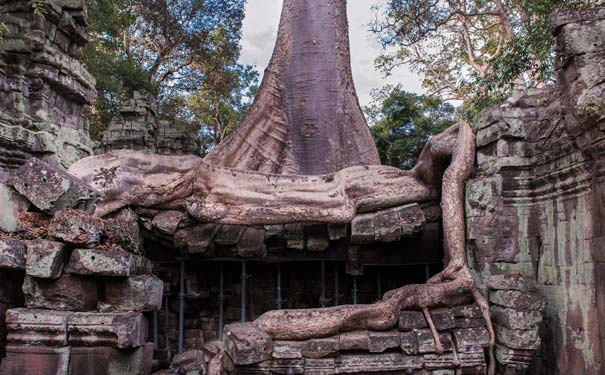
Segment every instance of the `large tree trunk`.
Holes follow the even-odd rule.
[[[350,54],[345,0],[284,0],[276,47],[255,101],[249,113],[234,133],[205,158],[209,164],[233,168],[280,174],[318,175],[334,172],[351,166],[380,164],[379,156],[356,95],[350,65]]]

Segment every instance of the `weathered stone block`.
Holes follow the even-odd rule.
[[[111,306],[111,310],[116,311],[157,311],[161,309],[164,284],[162,280],[152,275],[139,275],[123,279],[107,280],[105,283],[105,302]]]
[[[312,339],[305,341],[302,348],[302,353],[304,357],[309,358],[321,358],[330,356],[336,354],[339,350],[339,346],[338,337],[327,337],[329,338]]]
[[[237,244],[240,240],[244,231],[245,227],[236,225],[222,225],[214,238],[214,242],[218,245],[229,246],[233,246]],[[267,233],[264,234],[267,235]]]
[[[127,277],[140,274],[147,274],[151,273],[151,261],[143,256],[135,255],[122,251],[116,251],[101,249],[75,249],[72,253],[69,262],[65,268],[65,272],[81,275],[93,275],[106,276]]]
[[[333,358],[321,358],[317,359],[305,358],[304,361],[304,374],[317,375],[322,375],[333,374],[336,372],[335,359]]]
[[[516,290],[522,292],[532,292],[536,291],[536,287],[533,281],[528,279],[522,275],[513,273],[504,274],[496,275],[491,276],[488,281],[488,288],[495,290]]]
[[[418,348],[416,336],[415,332],[411,331],[407,332],[402,332],[400,338],[401,345],[401,349],[403,353],[409,355],[413,355],[418,353]]]
[[[142,255],[144,254],[143,243],[143,236],[139,226],[138,215],[129,209],[123,209],[105,220],[105,230],[104,232],[109,241],[118,244],[125,250],[134,254]]]
[[[369,346],[369,341],[368,343],[369,335],[369,331],[352,331],[350,332],[344,332],[339,335],[339,348],[341,351],[348,350],[368,350]]]
[[[273,358],[278,359],[293,359],[302,358],[302,349],[303,343],[299,341],[287,341],[277,340],[273,342],[273,349],[272,354]]]
[[[110,347],[72,347],[71,351],[70,368],[69,375],[141,375],[149,374],[152,368],[153,354],[153,344],[149,343],[133,350],[122,350]]]
[[[336,359],[335,363],[336,367],[336,373],[342,374],[345,373],[367,373],[397,371],[405,371],[408,369],[417,370],[423,368],[423,361],[421,356],[410,356],[399,353],[385,353],[383,354],[359,354],[343,355]]]
[[[474,304],[475,305],[466,305],[456,306],[451,308],[453,314],[455,318],[483,318],[483,315],[478,305]]]
[[[27,250],[24,242],[20,240],[4,238],[0,238],[0,269],[25,270],[26,262],[26,258]]]
[[[67,259],[68,253],[63,243],[45,240],[32,240],[30,241],[26,241],[27,250],[26,263],[26,273],[27,275],[39,278],[59,278],[62,272],[63,266]]]
[[[430,329],[420,329],[415,331],[418,347],[418,353],[436,353],[436,348],[434,339]],[[451,335],[448,333],[444,333],[440,332],[439,335],[440,340],[445,351],[448,351],[452,349]]]
[[[75,275],[63,274],[59,279],[40,279],[26,276],[23,286],[26,306],[33,309],[68,310],[71,311],[88,311],[96,308],[98,298],[96,281],[81,277]]]
[[[8,341],[15,344],[61,346],[67,344],[77,346],[106,346],[120,348],[135,348],[145,344],[147,321],[141,313],[110,313],[76,312],[17,308],[9,310],[6,315],[6,320],[8,331]]]
[[[439,330],[448,330],[455,327],[455,321],[454,316],[451,309],[447,308],[439,308],[441,309],[430,310],[430,314],[436,329]]]
[[[264,241],[265,237],[265,232],[264,228],[260,227],[248,227],[244,229],[241,237],[236,246],[236,250],[238,255],[242,257],[264,257],[266,254],[266,249]]]
[[[174,235],[179,227],[179,224],[186,218],[186,214],[180,211],[161,211],[154,217],[152,223],[154,228],[161,233],[167,235]]]
[[[63,209],[55,214],[51,220],[48,230],[48,234],[57,240],[79,246],[91,247],[99,243],[104,226],[103,221],[99,218],[88,214],[80,210],[68,209]]]
[[[428,326],[426,321],[422,312],[418,311],[406,310],[400,311],[399,320],[399,329],[403,331],[414,329],[418,329],[425,328]]]
[[[180,369],[184,372],[197,371],[203,370],[205,363],[205,353],[201,350],[189,350],[182,353],[175,355],[171,362],[170,368],[175,369]]]
[[[305,238],[302,224],[298,223],[294,223],[292,224],[286,224],[284,227],[285,231],[285,235],[287,243],[287,248],[292,249],[301,250],[305,250]]]
[[[270,371],[271,374],[296,375],[305,375],[305,359],[278,359],[274,358],[271,362],[271,366]]]
[[[192,254],[204,254],[208,252],[212,246],[213,240],[218,231],[220,227],[219,225],[209,224],[200,224],[191,229],[188,233],[185,240],[187,245],[188,252]]]
[[[40,160],[35,158],[31,158],[13,174],[10,182],[20,194],[27,198],[34,205],[41,210],[50,214],[53,214],[65,208],[78,208],[91,213],[98,198],[98,193],[88,185],[67,173]]]
[[[233,323],[225,326],[223,338],[224,346],[226,352],[236,365],[247,365],[262,362],[271,358],[272,344],[272,340],[270,336],[250,323]]]
[[[458,351],[463,352],[473,352],[482,351],[482,348],[489,347],[490,343],[490,337],[489,333],[485,327],[481,327],[477,328],[471,328],[457,329],[453,331],[454,336],[456,344]]]
[[[497,325],[495,325],[496,337],[496,342],[513,349],[536,350],[540,348],[541,341],[538,333],[538,329],[528,330],[523,330],[511,329]]]
[[[17,345],[9,344],[6,348],[6,358],[2,359],[0,366],[0,373],[4,375],[18,375],[25,374],[30,375],[69,374],[70,352],[70,347],[58,347],[39,346]]]
[[[391,242],[400,241],[402,234],[401,227],[399,221],[399,216],[397,208],[391,209],[379,211],[375,214],[374,223],[374,227],[375,241],[384,242]]]
[[[497,305],[514,309],[523,310],[534,310],[539,311],[544,309],[545,303],[540,296],[534,293],[525,293],[513,290],[495,290],[490,293],[490,302]]]
[[[348,223],[346,224],[329,224],[327,225],[328,235],[329,240],[334,241],[342,239],[347,237],[349,224]]]
[[[370,331],[368,337],[368,348],[370,353],[381,353],[388,349],[395,348],[399,347],[401,343],[400,339],[401,331],[383,331],[385,332]]]
[[[519,310],[497,306],[491,306],[490,309],[492,319],[494,323],[508,328],[525,330],[538,329],[543,317],[541,311],[527,311]]]
[[[371,243],[375,241],[375,223],[374,225],[375,213],[369,213],[367,214],[362,214],[355,216],[351,223],[351,243],[356,244],[362,244]]]

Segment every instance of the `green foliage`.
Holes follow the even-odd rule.
[[[98,99],[91,113],[91,134],[97,139],[119,108],[119,102],[137,90],[145,90],[158,96],[160,115],[171,119],[175,126],[184,126],[196,130],[202,130],[207,126],[198,115],[205,101],[191,99],[209,95],[222,98],[244,96],[247,83],[252,83],[246,74],[253,68],[240,66],[237,62],[240,51],[239,45],[245,0],[86,0],[92,41],[82,52],[81,56],[97,80]],[[244,107],[233,104],[230,110],[241,111]],[[209,111],[210,107],[203,109]]]
[[[578,9],[603,4],[603,0],[453,0],[437,1],[415,0],[385,0],[377,9],[377,17],[372,27],[385,51],[376,61],[376,65],[387,74],[395,67],[405,64],[423,77],[423,84],[430,94],[446,99],[464,100],[466,115],[471,116],[477,113],[485,106],[502,101],[514,86],[536,87],[553,81],[554,44],[549,25],[549,15],[556,9]]]
[[[456,109],[450,104],[435,97],[427,97],[404,91],[400,85],[394,86],[388,85],[383,88],[372,93],[373,101],[369,106],[364,109],[372,126],[371,131],[375,140],[383,164],[403,169],[409,169],[413,167],[425,144],[432,135],[441,132],[456,122]]]

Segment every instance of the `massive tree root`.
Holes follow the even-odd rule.
[[[444,271],[432,278],[427,284],[406,286],[386,293],[380,302],[370,305],[349,305],[320,309],[270,311],[255,320],[254,324],[277,339],[293,339],[297,340],[328,336],[344,331],[357,329],[384,330],[396,325],[399,311],[403,309],[414,309],[423,310],[432,323],[427,309],[439,306],[450,306],[458,304],[472,297],[480,307],[491,337],[489,375],[495,374],[495,362],[493,354],[495,343],[495,334],[492,325],[487,301],[478,288],[467,265],[465,254],[464,187],[464,183],[472,171],[475,151],[474,135],[469,127],[464,124],[460,127],[457,141],[452,154],[452,160],[443,177],[442,205],[446,259],[448,263]],[[443,347],[433,326],[434,339],[438,350]]]
[[[266,174],[212,166],[197,157],[170,157],[129,152],[121,152],[88,158],[73,165],[70,172],[90,183],[104,193],[105,197],[97,209],[97,214],[102,215],[129,205],[157,208],[183,209],[202,222],[249,225],[260,224],[282,224],[294,222],[349,222],[357,213],[381,209],[410,202],[420,202],[435,199],[442,187],[441,199],[447,267],[424,285],[410,285],[386,293],[380,302],[370,305],[350,305],[316,309],[271,311],[254,320],[254,324],[277,339],[305,339],[332,335],[342,331],[358,329],[385,330],[395,326],[401,309],[424,310],[439,306],[456,305],[473,298],[480,306],[491,336],[491,349],[490,374],[494,374],[493,348],[495,344],[495,337],[489,314],[489,306],[476,284],[467,265],[465,254],[464,184],[472,170],[475,152],[474,134],[467,124],[461,123],[434,137],[425,147],[415,168],[409,172],[383,166],[353,167],[331,174],[320,176],[294,176]],[[439,343],[437,334],[434,340]]]

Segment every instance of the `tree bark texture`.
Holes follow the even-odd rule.
[[[216,166],[278,174],[321,175],[360,165],[379,165],[380,160],[368,126],[359,104],[352,78],[346,6],[345,0],[284,0],[276,45],[254,103],[248,114],[234,132],[206,157],[206,162]]]

